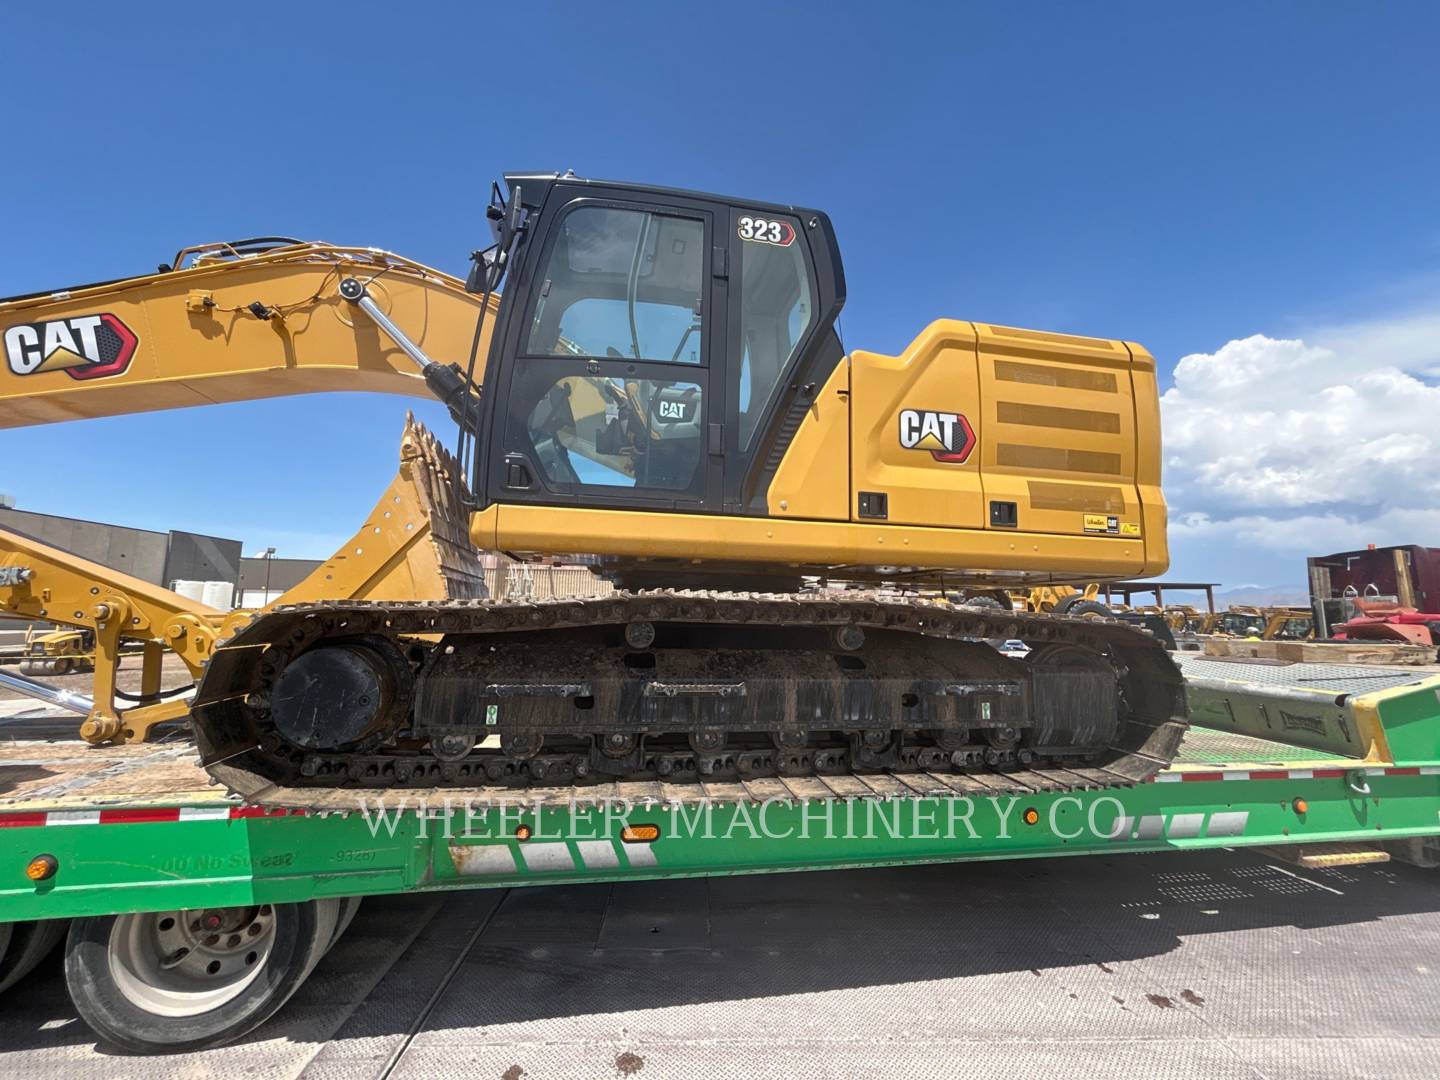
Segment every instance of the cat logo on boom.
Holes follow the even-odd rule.
[[[899,444],[906,449],[928,450],[935,460],[948,463],[964,463],[970,455],[977,440],[969,421],[962,413],[906,409],[899,413]]]
[[[137,349],[138,337],[114,314],[102,313],[10,326],[4,331],[3,342],[10,372],[22,376],[63,371],[73,379],[84,381],[118,375],[126,371]]]

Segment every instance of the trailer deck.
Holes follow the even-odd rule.
[[[1245,695],[1273,695],[1282,670],[1297,700],[1310,693],[1348,720],[1348,731],[1405,751],[1405,756],[1381,761],[1200,727],[1192,728],[1174,765],[1147,784],[1058,792],[1028,785],[1023,771],[1006,777],[927,774],[785,778],[718,784],[623,783],[528,791],[496,787],[408,792],[385,798],[362,789],[335,791],[320,810],[262,809],[227,800],[209,783],[183,737],[146,745],[91,747],[13,718],[0,735],[0,864],[21,867],[39,853],[54,855],[60,871],[40,885],[0,872],[0,919],[14,920],[193,907],[489,886],[687,876],[1064,854],[1133,852],[1280,844],[1390,841],[1440,833],[1440,676],[1409,670],[1212,663],[1190,657],[1185,667],[1232,687],[1225,709],[1240,717]],[[1192,701],[1192,712],[1219,716],[1223,690]],[[1316,729],[1304,725],[1297,734],[1315,741]]]

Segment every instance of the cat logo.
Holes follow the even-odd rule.
[[[658,414],[663,420],[684,421],[687,415],[687,404],[682,401],[661,399],[658,403]]]
[[[11,326],[4,331],[3,340],[10,371],[21,376],[63,371],[73,379],[86,380],[118,375],[126,371],[137,349],[138,337],[117,317],[109,312]]]
[[[907,449],[928,450],[935,460],[948,463],[964,463],[970,455],[977,440],[971,425],[965,416],[960,413],[905,409],[899,413],[899,440],[902,447]]]

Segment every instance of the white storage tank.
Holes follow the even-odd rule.
[[[171,583],[171,590],[186,598],[200,603],[204,603],[204,589],[206,583],[202,581],[176,580]]]
[[[209,606],[222,611],[229,611],[233,608],[235,587],[230,581],[208,581],[204,583],[202,594],[202,602]]]

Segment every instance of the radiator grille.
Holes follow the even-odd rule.
[[[1120,488],[1063,484],[1032,481],[1028,486],[1031,508],[1038,510],[1051,510],[1114,514],[1124,513],[1126,508],[1124,495]]]
[[[1038,469],[1122,476],[1120,454],[1062,448],[1002,443],[997,446],[997,465],[1026,469]]]
[[[1004,401],[997,403],[997,418],[999,422],[1062,429],[1118,434],[1121,430],[1120,416],[1115,413]]]
[[[1111,341],[1080,336],[997,326],[987,327],[995,336],[1109,350],[1113,351],[1116,347]]]
[[[1113,373],[1061,367],[1056,367],[996,359],[994,363],[994,372],[997,380],[1089,391],[1113,393],[1117,391],[1116,377]]]

